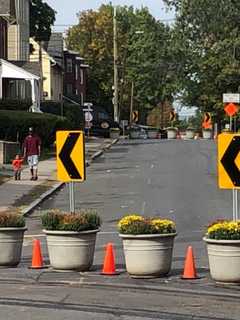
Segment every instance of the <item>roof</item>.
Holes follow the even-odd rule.
[[[10,62],[3,59],[0,59],[0,76],[3,78],[23,79],[28,80],[32,80],[34,79],[39,80],[40,76],[36,74],[36,71],[33,65],[32,65],[29,69],[27,65],[32,63],[18,61]],[[36,64],[40,65],[37,63],[33,63],[35,65]]]
[[[55,32],[57,33],[52,33],[50,38],[49,41],[44,42],[43,47],[45,50],[53,59],[58,65],[58,66],[63,67],[64,60],[63,59],[63,34],[61,33],[59,33]]]
[[[40,66],[38,62],[34,62],[18,61],[8,61],[11,63],[17,66],[34,75],[38,77],[41,77],[41,73]]]

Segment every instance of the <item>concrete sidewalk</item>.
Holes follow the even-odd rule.
[[[41,161],[40,160],[38,170],[39,173],[37,181],[30,181],[30,172],[28,166],[24,166],[22,172],[20,181],[15,181],[13,177],[7,180],[7,181],[0,185],[0,211],[2,211],[9,207],[18,207],[25,215],[45,198],[61,187],[62,183],[56,180],[56,161],[55,157],[50,159]],[[105,149],[109,148],[115,141],[108,139],[95,138],[91,137],[86,143],[86,158],[88,165],[96,157],[101,155]]]

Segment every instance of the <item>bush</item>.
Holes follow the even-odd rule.
[[[21,143],[28,132],[28,127],[34,127],[34,128],[41,138],[43,145],[47,147],[51,145],[55,140],[55,136],[56,130],[65,129],[71,129],[71,125],[67,119],[49,114],[39,113],[35,113],[20,111],[12,111],[0,110],[0,139],[4,140],[15,141],[18,139]]]
[[[62,107],[61,102],[47,101],[43,101],[45,102],[41,102],[41,110],[44,112],[56,115],[61,116],[63,111],[63,116],[66,117],[71,124],[72,128],[77,130],[85,128],[84,127],[84,116],[82,108],[79,104],[79,106],[75,104],[64,103]]]
[[[208,228],[206,236],[210,239],[223,240],[240,240],[240,221],[236,221],[222,220],[218,220],[209,225]]]
[[[3,99],[5,100],[0,100],[0,110],[9,110],[24,111],[28,111],[32,105],[32,103],[31,99],[24,100],[8,99]]]
[[[149,234],[164,234],[175,233],[176,231],[176,227],[174,222],[170,220],[159,218],[151,218],[145,217],[138,215],[134,214],[132,215],[128,215],[124,217],[119,221],[118,225],[118,229],[121,234],[130,234],[134,235]]]
[[[10,211],[2,212],[0,214],[0,228],[11,227],[17,227],[22,228],[20,227],[25,227],[25,220],[23,216],[17,213],[13,212],[9,210]]]
[[[44,212],[41,218],[43,227],[47,230],[69,231],[73,231],[78,232],[90,230],[95,230],[99,228],[101,224],[101,220],[96,211],[92,210],[83,210],[79,211],[74,214],[70,213],[62,212],[59,210],[53,210]]]

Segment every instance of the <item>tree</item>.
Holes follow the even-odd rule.
[[[203,111],[211,111],[220,119],[223,115],[222,93],[227,92],[238,92],[240,81],[240,27],[239,23],[240,7],[240,2],[233,0],[221,0],[217,1],[207,0],[164,0],[167,4],[175,9],[176,13],[176,22],[172,29],[172,33],[175,44],[171,47],[176,49],[176,60],[179,60],[178,55],[181,57],[178,78],[181,85],[182,99],[183,103],[190,106],[197,106]]]
[[[44,41],[48,41],[51,35],[51,26],[54,24],[55,20],[55,16],[56,12],[46,3],[41,0],[33,0],[31,1],[30,2],[30,36],[32,37],[38,42]]]
[[[131,7],[119,7],[117,9],[118,43],[119,54],[118,61],[120,92],[120,99],[121,113],[126,115],[129,114],[129,110],[131,90],[131,83],[134,82],[134,102],[136,107],[143,111],[142,115],[157,104],[167,98],[171,100],[176,88],[174,87],[175,75],[171,67],[171,63],[172,59],[170,50],[168,50],[169,42],[169,28],[155,19],[153,17],[146,8],[135,10]],[[90,66],[88,88],[89,92],[88,99],[97,104],[99,104],[109,110],[112,110],[113,62],[113,6],[110,4],[103,5],[96,11],[91,10],[85,11],[79,13],[79,23],[68,30],[67,39],[67,44],[69,48],[79,52],[88,62]]]

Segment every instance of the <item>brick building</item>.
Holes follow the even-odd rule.
[[[87,74],[87,70],[89,66],[84,63],[84,59],[80,57],[78,53],[70,50],[65,50],[64,53],[64,96],[68,97],[78,102],[83,105],[86,100],[86,86]]]

